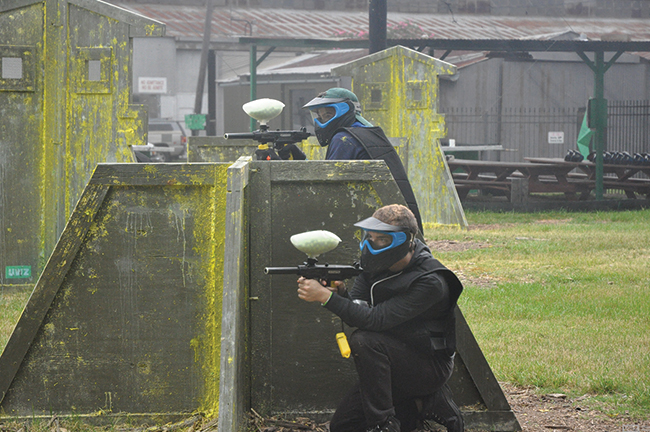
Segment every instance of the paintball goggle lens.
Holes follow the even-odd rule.
[[[341,116],[349,111],[350,107],[347,102],[341,102],[333,104],[326,105],[322,105],[314,107],[310,107],[310,112],[315,125],[321,128],[325,128],[331,121]],[[324,108],[333,108],[335,112],[334,115],[328,118],[328,116],[322,117],[320,116],[319,111]]]
[[[360,243],[360,250],[363,250],[364,246],[367,246],[370,253],[374,255],[384,252],[397,247],[401,245],[407,241],[408,237],[406,232],[367,231],[364,231],[363,237]]]

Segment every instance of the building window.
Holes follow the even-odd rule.
[[[380,89],[372,89],[371,92],[371,103],[376,104],[381,104],[382,102],[382,90]]]
[[[3,57],[2,60],[1,71],[2,69],[2,79],[23,79],[23,69],[22,58],[12,57]]]
[[[101,81],[101,60],[90,60],[86,62],[87,64],[87,69],[88,73],[87,78],[88,81]]]
[[[411,89],[412,93],[411,96],[411,100],[415,102],[418,102],[422,100],[422,90],[420,87],[416,87]]]
[[[74,50],[72,65],[73,88],[75,93],[86,94],[109,94],[112,90],[111,70],[112,70],[112,48],[79,47]]]
[[[0,91],[8,91],[31,92],[35,91],[36,81],[36,48],[31,46],[0,45]]]
[[[407,101],[406,99],[407,108],[412,109],[425,109],[429,108],[429,104],[427,95],[428,89],[428,81],[411,81],[407,82],[406,89]]]
[[[362,105],[364,106],[364,110],[386,110],[389,108],[390,94],[390,88],[388,83],[375,82],[373,83],[362,84],[360,94]]]

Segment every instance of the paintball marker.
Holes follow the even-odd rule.
[[[296,267],[267,267],[263,270],[265,274],[296,274],[308,279],[325,280],[328,286],[334,281],[338,281],[354,277],[360,274],[363,270],[357,262],[352,265],[341,265],[317,264],[317,256],[323,253],[333,250],[341,240],[338,236],[328,231],[322,230],[317,230],[294,235],[290,238],[292,244],[299,250],[307,254],[307,262]],[[336,334],[336,339],[341,355],[345,358],[349,358],[351,351],[345,333],[342,331]]]
[[[257,160],[286,160],[290,159],[299,160],[307,159],[305,155],[295,144],[308,138],[312,134],[303,127],[299,130],[292,130],[284,131],[278,130],[274,131],[269,129],[267,123],[281,113],[284,105],[281,101],[265,98],[255,100],[244,104],[242,108],[248,115],[260,123],[260,127],[257,131],[246,133],[228,133],[224,135],[225,139],[251,139],[259,142],[258,148],[255,153]]]
[[[363,270],[357,262],[352,265],[342,265],[318,264],[317,256],[323,253],[333,250],[341,240],[338,236],[328,231],[318,230],[294,235],[290,239],[293,245],[302,252],[306,253],[308,257],[306,262],[295,267],[266,267],[263,272],[270,275],[279,274],[295,274],[310,279],[322,280],[326,281],[327,285],[331,285],[331,281],[338,281],[351,278],[359,275]]]

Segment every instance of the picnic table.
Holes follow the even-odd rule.
[[[475,160],[453,159],[447,161],[460,199],[465,199],[470,190],[477,190],[495,195],[505,195],[512,201],[513,190],[523,186],[525,195],[533,193],[562,193],[569,199],[587,199],[595,186],[595,164],[588,162],[567,162],[562,159],[540,158],[526,158],[525,162],[479,161]],[[636,194],[650,195],[650,179],[631,178],[640,171],[650,175],[650,167],[613,165],[608,165],[606,173],[613,173],[617,176],[605,181],[606,189],[619,189],[624,190],[628,198],[636,198]]]
[[[650,198],[650,166],[627,164],[603,164],[603,184],[605,189],[615,189],[624,191],[627,197],[631,199],[635,199],[637,194],[646,196],[646,198]],[[524,159],[532,163],[545,163],[555,165],[573,166],[576,172],[572,172],[568,175],[573,178],[585,178],[591,181],[595,181],[596,177],[596,164],[590,161],[586,160],[579,162],[573,162],[565,161],[560,158],[547,158],[525,157]]]

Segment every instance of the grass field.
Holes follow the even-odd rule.
[[[478,247],[459,251],[434,251],[440,260],[463,277],[466,289],[459,303],[485,355],[499,380],[525,386],[533,386],[544,392],[562,392],[574,396],[589,395],[591,402],[612,415],[628,413],[638,418],[649,418],[650,407],[650,210],[633,212],[508,214],[485,213],[467,213],[470,230],[437,229],[425,232],[428,240],[455,240],[458,244]]]
[[[573,397],[587,395],[590,404],[612,415],[627,415],[642,419],[650,418],[650,210],[629,212],[505,214],[467,212],[470,230],[436,229],[425,232],[429,241],[446,241],[454,247],[434,251],[434,255],[463,278],[466,289],[458,302],[498,380],[535,388],[542,392],[565,393]],[[23,306],[29,297],[26,293],[6,291],[0,293],[0,349],[4,347]]]

